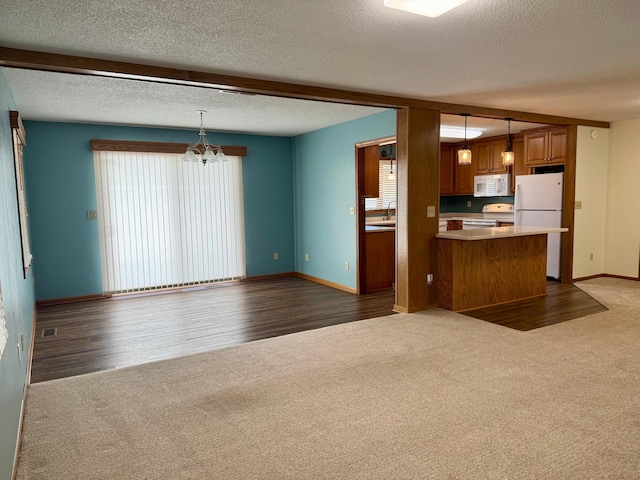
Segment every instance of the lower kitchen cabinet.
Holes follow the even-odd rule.
[[[365,291],[370,292],[388,289],[392,288],[395,281],[395,230],[388,231],[366,232],[366,239],[365,251],[366,265],[365,278],[366,284]]]
[[[455,230],[462,230],[462,220],[448,220],[447,223],[447,229],[448,231]]]

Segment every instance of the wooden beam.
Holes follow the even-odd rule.
[[[0,66],[98,76],[219,89],[244,93],[368,106],[388,108],[399,108],[406,107],[437,110],[445,114],[456,114],[467,113],[473,116],[498,119],[511,118],[515,121],[557,125],[580,125],[604,128],[609,128],[609,123],[598,121],[468,105],[453,104],[408,97],[395,96],[371,92],[362,92],[349,90],[265,80],[182,69],[58,54],[0,47]]]
[[[394,310],[407,313],[423,310],[437,305],[436,282],[431,286],[427,285],[426,274],[436,274],[437,266],[437,245],[435,236],[438,232],[439,188],[439,147],[440,111],[434,110],[403,108],[397,112],[397,177],[396,244],[396,297]],[[433,207],[433,217],[426,216],[428,207]]]

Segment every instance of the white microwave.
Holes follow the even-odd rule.
[[[480,175],[474,176],[474,197],[483,197],[506,196],[511,195],[510,190],[510,174]]]

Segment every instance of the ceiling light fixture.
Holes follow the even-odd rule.
[[[460,115],[465,118],[465,128],[464,126],[465,134],[463,148],[458,150],[458,165],[467,165],[471,164],[472,156],[472,151],[468,148],[467,143],[467,134],[466,136],[467,128],[467,117],[470,115],[465,113]]]
[[[197,110],[200,114],[200,123],[199,140],[194,144],[188,146],[183,158],[183,162],[188,163],[201,161],[205,166],[207,162],[223,162],[228,160],[224,153],[221,146],[210,144],[207,140],[203,122],[203,113],[206,113],[206,110]]]
[[[450,10],[464,3],[469,0],[384,0],[384,5],[387,7],[427,16],[432,18],[437,17]]]
[[[514,164],[514,153],[511,146],[510,139],[510,124],[511,118],[504,118],[508,123],[508,128],[507,141],[506,150],[502,154],[502,164],[506,166]]]
[[[440,126],[440,138],[452,138],[461,139],[465,138],[465,130],[463,127],[447,126]],[[471,129],[467,129],[466,138],[469,139],[473,139],[478,137],[482,135],[484,131],[477,129],[473,129],[469,128]]]

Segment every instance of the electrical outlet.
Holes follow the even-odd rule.
[[[428,287],[429,285],[430,287],[433,283],[433,274],[429,273],[426,277]]]
[[[96,210],[91,210],[87,212],[87,218],[90,220],[97,220],[98,216],[98,215]]]
[[[472,202],[471,201],[467,201],[467,206],[469,209],[472,205]]]
[[[309,254],[305,254],[305,261],[308,261],[309,259]]]
[[[575,207],[576,211],[578,209],[582,209],[582,201],[575,201]]]
[[[274,260],[279,260],[279,253],[277,252],[276,251],[273,255]]]
[[[349,269],[349,262],[346,262],[345,265],[345,270],[348,271]]]

